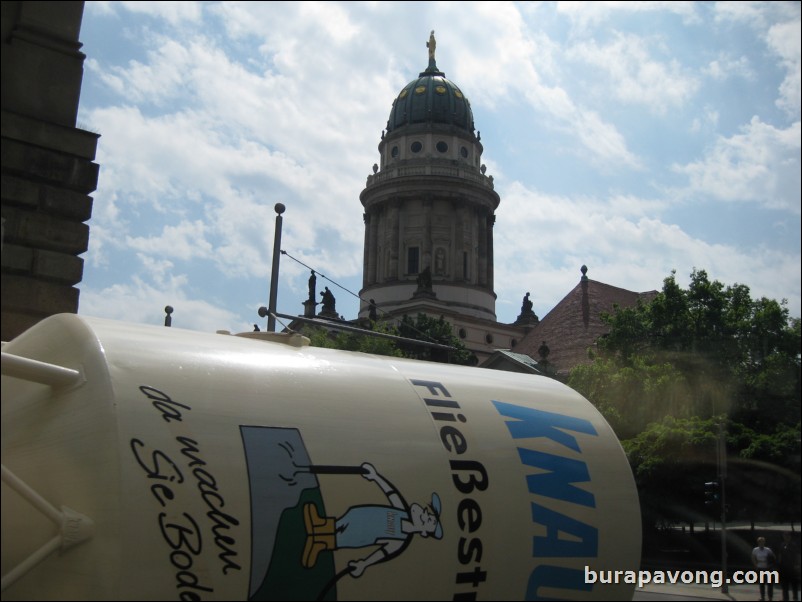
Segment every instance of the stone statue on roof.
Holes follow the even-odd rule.
[[[521,313],[517,318],[514,324],[521,326],[534,325],[538,323],[539,319],[533,309],[533,303],[530,298],[530,294],[528,291],[524,297],[522,302]]]
[[[427,266],[424,270],[418,273],[417,278],[417,289],[413,294],[413,298],[436,298],[436,294],[433,289],[432,276],[431,268]]]
[[[311,274],[308,281],[308,301],[315,303],[316,297],[316,275],[314,270],[311,270]]]
[[[531,293],[527,292],[524,297],[521,311],[522,315],[527,315],[533,312],[533,303],[530,299],[530,294]]]
[[[538,352],[542,362],[546,362],[548,357],[550,353],[550,350],[544,339],[541,345],[538,349]]]
[[[329,287],[325,287],[325,290],[320,293],[322,297],[322,304],[324,312],[336,312],[335,306],[336,300],[334,296],[328,288]]]
[[[417,283],[418,289],[428,290],[432,290],[432,280],[431,269],[427,266],[424,270],[420,272],[417,278]]]

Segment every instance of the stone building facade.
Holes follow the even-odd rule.
[[[635,292],[587,278],[588,268],[583,265],[580,270],[582,275],[575,287],[542,318],[515,348],[515,352],[536,359],[539,371],[565,381],[574,367],[592,363],[598,339],[609,332],[609,325],[601,318],[603,314],[613,314],[617,308],[625,309],[636,306],[638,302],[649,303],[657,296],[658,291]],[[516,366],[508,358],[498,357],[497,364],[506,363],[506,369],[512,369]]]
[[[64,312],[77,312],[79,292],[75,285],[82,280],[83,261],[80,255],[87,250],[92,202],[90,195],[96,188],[99,168],[94,161],[99,135],[76,127],[84,60],[79,37],[84,3],[69,1],[5,1],[0,4],[2,15],[2,127],[2,340],[9,340],[46,316]]]
[[[497,348],[510,348],[524,335],[527,324],[507,325],[496,322],[494,285],[493,230],[500,199],[481,159],[483,151],[480,135],[475,129],[470,102],[459,87],[436,67],[433,33],[429,41],[429,66],[396,95],[378,148],[380,157],[360,196],[364,211],[365,232],[362,298],[359,317],[365,320],[373,311],[379,316],[399,317],[406,314],[413,318],[419,313],[443,317],[453,325],[455,334],[482,360]]]

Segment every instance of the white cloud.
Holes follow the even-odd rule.
[[[342,6],[329,2],[303,2],[299,9],[301,19],[314,22],[320,29],[326,33],[330,41],[337,44],[343,44],[349,42],[359,34],[359,28],[351,23],[348,13]]]
[[[731,22],[744,24],[756,30],[764,30],[768,23],[796,19],[800,16],[799,2],[775,2],[735,0],[712,3],[715,21],[720,23]]]
[[[721,201],[751,202],[770,208],[800,213],[799,193],[800,187],[800,121],[785,129],[779,129],[754,117],[749,124],[743,127],[740,133],[728,138],[718,137],[714,145],[701,160],[684,165],[673,165],[673,171],[686,175],[689,179],[688,193],[705,195]]]
[[[359,105],[354,98],[379,106],[374,94],[365,95],[360,78],[343,85],[339,79],[321,78],[316,85],[303,85],[303,79],[313,79],[309,72],[296,79],[274,73],[258,75],[228,57],[208,40],[190,36],[182,42],[161,37],[158,50],[148,54],[147,64],[131,63],[115,70],[115,91],[130,90],[128,97],[151,100],[154,86],[164,101],[154,115],[132,106],[110,107],[89,112],[89,120],[102,131],[99,158],[102,168],[98,192],[101,208],[95,215],[89,260],[94,266],[106,265],[108,252],[125,244],[138,252],[184,260],[205,258],[226,277],[264,277],[268,268],[275,202],[283,201],[288,205],[285,241],[289,248],[336,276],[361,270],[362,233],[352,225],[361,222],[358,195],[374,157],[377,134],[388,109],[386,99],[378,112],[368,104]],[[124,196],[128,211],[121,217],[114,201]],[[150,225],[155,212],[170,225]],[[388,88],[383,91],[385,99],[395,95]],[[362,166],[353,160],[363,156]]]
[[[624,0],[620,1],[596,1],[592,2],[562,1],[557,3],[557,9],[559,13],[569,17],[572,22],[580,31],[592,26],[597,26],[606,21],[613,19],[619,14],[649,12],[663,12],[675,14],[681,17],[685,23],[698,23],[699,19],[695,2],[673,1],[642,1],[636,2]]]
[[[164,260],[156,260],[140,254],[139,259],[143,270],[106,287],[96,289],[85,285],[81,287],[80,314],[137,323],[164,324],[164,307],[170,305],[174,307],[173,326],[209,332],[224,329],[242,330],[244,325],[236,313],[205,300],[198,299],[197,294],[190,292],[186,275],[172,275],[172,262]]]
[[[767,35],[767,42],[772,51],[781,57],[782,64],[786,69],[787,74],[780,87],[780,96],[776,104],[791,116],[798,118],[800,113],[802,80],[800,74],[802,70],[801,64],[802,28],[800,18],[795,20],[775,25],[770,28]]]
[[[800,16],[800,6],[798,2],[742,2],[720,2],[715,5],[716,20],[723,22],[730,21],[744,24],[760,32],[769,50],[780,58],[781,64],[786,71],[786,75],[779,88],[779,97],[775,104],[793,118],[799,118],[802,80],[800,76],[800,59],[802,40],[802,28]]]
[[[710,106],[705,106],[703,109],[703,116],[700,118],[695,118],[689,128],[692,133],[698,133],[703,131],[708,132],[715,132],[719,121],[719,112]]]
[[[605,122],[596,112],[585,110],[577,110],[575,117],[578,135],[585,145],[585,150],[591,157],[591,161],[600,163],[607,168],[612,168],[624,166],[630,168],[640,168],[641,164],[640,159],[629,151],[624,136],[611,124]]]
[[[747,57],[743,56],[738,57],[737,59],[727,55],[720,55],[717,59],[710,61],[707,66],[702,69],[702,72],[717,81],[723,81],[733,77],[739,77],[751,81],[755,79],[756,75]]]
[[[175,1],[165,0],[147,1],[138,0],[121,2],[120,5],[130,12],[148,15],[155,18],[162,19],[173,25],[177,25],[183,22],[197,23],[201,19],[203,3],[194,1]]]
[[[677,61],[673,59],[663,62],[653,59],[650,49],[660,45],[635,35],[626,35],[617,33],[611,43],[600,45],[594,41],[580,43],[570,48],[567,53],[569,57],[593,66],[595,70],[603,73],[605,81],[604,92],[610,92],[622,102],[642,105],[659,114],[663,114],[670,108],[682,106],[694,95],[699,86],[698,81],[681,67]]]
[[[99,78],[109,87],[121,96],[126,96],[133,102],[160,104],[172,97],[186,85],[190,57],[186,49],[174,40],[165,39],[157,49],[148,52],[149,64],[132,61],[125,67],[113,67],[108,71],[100,69],[96,61],[91,64],[92,69],[97,72]]]
[[[749,248],[710,243],[692,236],[677,226],[644,214],[658,214],[662,202],[646,200],[642,203],[655,211],[638,211],[638,199],[614,197],[609,199],[589,198],[576,199],[541,194],[515,183],[505,192],[496,227],[496,290],[501,300],[517,300],[527,290],[531,291],[540,318],[579,282],[581,265],[587,265],[589,278],[638,292],[661,288],[663,279],[676,269],[678,280],[685,284],[693,268],[706,269],[711,277],[726,284],[749,283],[754,294],[776,299],[789,298],[790,306],[798,313],[800,302],[799,272],[802,262],[799,252],[789,254],[759,246]]]
[[[361,177],[351,193],[341,190],[341,183],[328,181],[330,167],[318,165],[313,169],[305,169],[284,153],[271,152],[256,141],[222,139],[223,133],[197,127],[203,118],[194,113],[180,113],[158,118],[146,118],[137,109],[105,109],[92,115],[93,121],[101,125],[107,144],[100,159],[104,166],[99,187],[100,194],[111,199],[122,194],[142,206],[139,212],[145,219],[121,219],[114,213],[96,213],[100,243],[122,244],[123,239],[136,251],[183,259],[198,257],[212,260],[224,274],[264,276],[274,219],[273,204],[291,197],[286,218],[290,221],[286,241],[294,248],[307,249],[337,243],[338,239],[316,240],[319,228],[333,228],[353,235],[339,238],[339,250],[348,256],[358,253],[362,240],[350,227],[359,217],[357,198]],[[148,231],[152,210],[164,215],[161,220],[180,220],[179,225],[158,226],[158,233],[140,234]],[[341,199],[350,199],[349,211],[320,210]],[[356,267],[352,261],[331,261],[332,268]],[[93,245],[93,253],[102,253],[102,248]],[[124,236],[135,230],[138,236]]]
[[[166,225],[158,236],[142,237],[126,236],[126,245],[142,254],[151,254],[166,258],[173,258],[185,261],[193,259],[210,259],[213,255],[213,247],[206,238],[208,230],[208,226],[199,220],[182,222],[176,226]]]

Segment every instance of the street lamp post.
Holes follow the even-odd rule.
[[[276,203],[274,208],[276,213],[275,229],[273,253],[269,302],[267,328],[268,332],[275,332],[276,321],[275,314],[277,310],[277,292],[279,272],[279,266],[282,226],[282,215],[285,210],[285,206],[281,203]]]
[[[721,592],[727,594],[729,590],[727,582],[727,566],[728,562],[727,553],[726,492],[727,461],[726,438],[726,433],[725,426],[723,423],[719,425],[719,439],[717,443],[720,490],[721,532],[721,548],[723,579],[722,578]]]

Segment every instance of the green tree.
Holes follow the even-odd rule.
[[[799,518],[800,322],[790,317],[785,303],[763,298],[753,299],[746,285],[726,286],[710,279],[704,270],[693,270],[687,290],[678,284],[673,272],[653,300],[603,316],[611,331],[597,342],[599,350],[592,365],[576,367],[567,383],[586,396],[606,417],[626,448],[640,492],[643,516],[654,526],[656,520],[687,519],[700,509],[695,499],[702,499],[701,485],[715,476],[715,454],[710,445],[719,422],[727,420],[731,491],[728,495],[733,515],[754,519]]]
[[[403,353],[394,339],[346,331],[342,331],[335,334],[325,328],[316,328],[305,333],[310,339],[312,346],[340,349],[387,356],[404,357]],[[397,329],[391,325],[383,322],[372,323],[372,330],[380,334],[397,335]]]
[[[688,418],[694,415],[688,401],[692,396],[686,377],[669,362],[656,363],[639,356],[632,356],[626,364],[620,366],[614,358],[598,358],[593,364],[579,366],[571,372],[568,384],[593,402],[620,438],[624,439],[635,436],[650,423],[668,416]]]
[[[798,521],[800,504],[800,425],[778,427],[774,432],[761,434],[748,427],[721,417],[702,419],[698,417],[678,419],[669,416],[649,425],[644,431],[622,443],[629,459],[640,495],[644,526],[648,528],[662,522],[684,521],[693,522],[718,517],[719,508],[705,508],[703,484],[718,478],[717,449],[720,423],[725,425],[727,459],[727,476],[726,480],[728,515],[730,519]]]
[[[800,378],[800,321],[790,318],[785,303],[764,298],[753,300],[745,285],[725,286],[717,281],[710,281],[705,270],[693,270],[687,290],[679,286],[673,273],[665,279],[662,291],[649,303],[641,303],[632,308],[617,310],[603,318],[610,326],[610,332],[598,341],[599,353],[593,366],[576,368],[569,379],[569,384],[585,395],[606,413],[627,416],[620,436],[630,436],[661,416],[693,416],[708,417],[726,413],[735,420],[767,432],[779,424],[794,424],[799,420]],[[633,386],[622,389],[619,383],[635,381]]]
[[[642,519],[646,530],[658,524],[677,521],[695,522],[709,518],[709,510],[704,507],[704,483],[716,479],[716,443],[718,439],[718,423],[714,420],[703,420],[697,417],[678,419],[666,417],[660,421],[651,423],[645,430],[623,444],[631,465],[640,497]]]
[[[391,335],[410,340],[408,341],[375,336],[347,331],[338,331],[321,328],[310,330],[305,333],[310,339],[312,346],[323,347],[423,360],[466,365],[476,365],[476,358],[453,333],[451,325],[442,317],[434,318],[424,314],[419,314],[414,321],[405,315],[397,326],[385,321],[372,322],[370,329],[377,333]],[[446,346],[451,349],[442,349],[418,344],[413,341],[433,343]]]
[[[476,365],[477,359],[453,333],[452,327],[442,316],[435,318],[419,312],[415,320],[406,315],[403,316],[398,328],[399,335],[406,338],[435,343],[453,348],[448,350],[435,348],[407,343],[398,343],[406,357],[423,360],[466,365]]]

